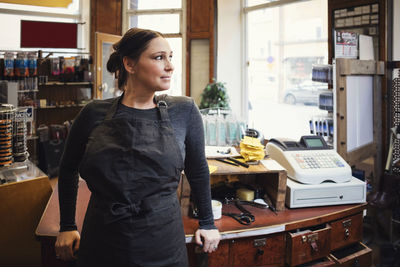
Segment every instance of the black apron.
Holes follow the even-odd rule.
[[[157,106],[160,113],[161,120],[156,121],[137,118],[113,118],[122,97],[115,99],[103,122],[92,131],[81,163],[80,172],[81,177],[85,179],[89,188],[92,193],[85,217],[80,247],[78,255],[78,266],[92,267],[109,266],[188,266],[187,254],[180,207],[177,197],[176,191],[184,164],[169,118],[165,96],[157,97]]]

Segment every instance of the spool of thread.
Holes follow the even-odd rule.
[[[253,201],[254,199],[254,191],[250,190],[246,188],[240,188],[236,191],[236,195],[240,200],[247,201]]]
[[[212,209],[214,220],[217,220],[221,218],[222,216],[222,204],[221,202],[216,200],[212,200]]]

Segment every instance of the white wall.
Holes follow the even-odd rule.
[[[243,76],[242,69],[244,70],[243,58],[242,53],[243,48],[242,43],[241,7],[241,0],[218,0],[218,18],[217,39],[218,43],[217,48],[217,80],[226,83],[227,91],[230,98],[230,105],[235,115],[240,116],[244,116],[242,102],[243,94],[242,90],[243,86]]]

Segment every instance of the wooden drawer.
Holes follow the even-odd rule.
[[[331,227],[331,250],[335,250],[349,245],[361,241],[362,237],[362,219],[363,221],[362,213],[360,213],[355,215],[338,220],[330,223]]]
[[[329,256],[318,260],[307,263],[302,264],[295,267],[323,267],[336,266],[336,262],[331,258]]]
[[[215,252],[211,253],[204,253],[201,248],[193,243],[187,245],[187,249],[189,261],[189,266],[192,267],[202,266],[215,267],[230,267],[229,256],[229,248],[230,244],[229,240],[223,240],[219,243],[218,248]]]
[[[360,242],[332,252],[329,257],[331,257],[337,264],[337,266],[350,267],[358,266],[363,267],[367,267],[371,266],[372,262],[372,250]]]
[[[230,256],[234,260],[231,266],[253,266],[284,266],[285,262],[284,260],[285,256],[285,233],[280,233],[278,234],[246,238],[231,240],[231,245]]]
[[[330,252],[331,236],[331,229],[330,225],[325,225],[315,229],[319,230],[306,230],[295,233],[287,233],[287,246],[286,250],[287,254],[286,260],[289,265],[293,266],[312,261],[321,258],[328,256]]]

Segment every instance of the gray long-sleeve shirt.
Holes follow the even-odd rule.
[[[177,97],[167,96],[166,101],[168,104],[168,112],[177,142],[185,162],[185,173],[188,179],[199,210],[199,224],[201,229],[215,229],[212,213],[209,175],[209,171],[205,156],[204,145],[204,135],[202,119],[199,111],[193,100],[187,97]],[[75,218],[76,204],[80,162],[83,156],[88,138],[93,129],[101,123],[112,103],[113,98],[105,100],[95,100],[86,105],[77,116],[69,132],[64,151],[60,164],[59,179],[60,225],[60,231],[76,230]],[[143,110],[127,107],[120,103],[114,117],[135,116],[155,120],[159,120],[159,113],[157,108]]]

